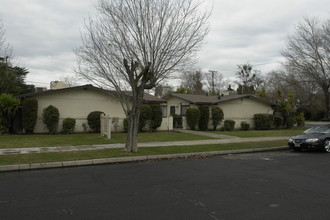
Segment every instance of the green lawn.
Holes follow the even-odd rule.
[[[287,145],[287,141],[266,141],[268,142],[241,143],[225,144],[207,145],[185,146],[156,147],[140,148],[138,153],[127,153],[123,152],[123,149],[108,149],[104,150],[82,151],[77,151],[57,153],[36,153],[32,154],[10,155],[0,156],[0,165],[26,164],[37,163],[52,162],[63,161],[82,160],[102,158],[126,157],[130,156],[153,155],[173,154],[180,153],[198,152],[217,151],[243,149],[259,148],[279,146],[283,146]]]
[[[269,137],[288,136],[293,136],[302,133],[306,128],[299,128],[294,129],[290,129],[272,130],[252,130],[244,131],[240,130],[234,131],[209,131],[212,133],[226,135],[239,137],[243,138],[258,137]]]
[[[0,148],[23,148],[38,147],[61,146],[94,145],[102,144],[125,143],[126,139],[126,133],[112,133],[112,139],[108,140],[98,134],[82,134],[60,135],[0,135]],[[158,142],[175,141],[198,140],[212,139],[212,138],[203,136],[174,132],[159,132],[155,133],[138,133],[138,142]]]

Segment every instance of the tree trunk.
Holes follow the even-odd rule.
[[[128,128],[125,149],[126,152],[136,152],[138,151],[137,140],[137,136],[139,125],[139,123],[140,111],[143,99],[143,93],[144,89],[138,88],[132,95],[133,100],[132,101],[132,107],[128,117]]]

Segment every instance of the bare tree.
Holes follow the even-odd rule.
[[[253,69],[252,65],[248,64],[241,64],[243,65],[238,65],[238,70],[236,74],[238,79],[237,83],[239,86],[238,90],[237,92],[242,94],[251,93],[255,92],[260,87],[263,82],[260,71],[256,70],[253,70]]]
[[[117,91],[117,96],[128,118],[128,132],[125,149],[128,153],[138,151],[136,137],[138,130],[139,115],[145,89],[151,89],[164,79],[176,68],[182,68],[194,62],[194,55],[200,49],[203,40],[209,31],[207,21],[210,13],[206,11],[200,11],[201,3],[190,0],[100,0],[98,4],[98,15],[95,20],[90,18],[85,24],[86,33],[82,37],[82,46],[75,51],[79,62],[77,72],[89,80],[97,84]],[[126,90],[131,91],[131,96],[127,96]]]
[[[200,95],[205,93],[203,89],[203,75],[201,71],[202,70],[187,70],[183,71],[181,82],[181,88],[185,88],[188,92],[192,94],[196,94]]]
[[[327,118],[330,118],[330,102],[329,100],[330,96],[329,94],[330,84],[330,19],[322,21],[316,18],[311,18],[307,19],[304,19],[297,27],[295,32],[288,37],[286,44],[286,48],[282,51],[282,55],[287,59],[284,65],[288,73],[297,80],[301,87],[310,88],[314,88],[314,92],[321,88],[324,99],[325,107],[327,111]]]
[[[0,58],[2,62],[8,62],[8,59],[11,57],[12,53],[13,50],[11,45],[8,43],[7,43],[5,35],[5,30],[3,25],[0,19]]]
[[[205,73],[204,75],[208,84],[208,90],[210,94],[214,95],[218,95],[223,91],[227,89],[229,83],[227,78],[227,80],[224,79],[223,74],[217,71],[209,70],[209,73]]]

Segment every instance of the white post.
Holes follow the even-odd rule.
[[[101,114],[100,117],[100,133],[102,137],[104,134],[104,126],[105,128],[104,119],[105,115],[103,114]]]

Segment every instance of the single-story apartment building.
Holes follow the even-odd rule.
[[[27,99],[32,98],[38,100],[38,115],[36,125],[34,131],[36,133],[44,133],[48,132],[42,120],[43,109],[51,105],[55,106],[59,110],[60,118],[58,131],[62,131],[62,123],[65,118],[74,118],[76,121],[75,132],[83,132],[89,129],[87,119],[88,114],[94,111],[99,111],[103,112],[111,118],[115,117],[119,119],[119,126],[118,131],[123,131],[123,121],[126,117],[123,109],[120,103],[115,96],[116,91],[110,91],[90,85],[84,85],[82,86],[71,87],[65,88],[48,90],[34,93],[30,93],[16,96],[21,99]],[[166,106],[166,101],[160,98],[145,93],[143,102],[146,104],[161,104]],[[165,130],[169,127],[166,120],[164,120],[160,130]],[[129,93],[127,93],[128,97]]]
[[[43,109],[51,105],[55,106],[59,110],[60,118],[58,131],[62,131],[62,123],[65,118],[74,118],[76,121],[75,132],[85,132],[89,130],[87,119],[88,114],[94,111],[99,111],[103,112],[111,118],[119,118],[118,131],[124,131],[123,121],[126,117],[121,105],[115,95],[117,92],[104,89],[89,85],[79,86],[42,91],[20,95],[17,97],[23,100],[32,98],[38,100],[38,113],[37,122],[34,131],[36,133],[44,133],[48,132],[42,120]],[[254,125],[253,115],[259,113],[264,113],[273,114],[273,109],[276,104],[270,101],[248,94],[241,95],[231,94],[217,96],[182,94],[171,94],[161,98],[145,93],[144,96],[144,104],[160,104],[163,112],[163,119],[161,127],[157,130],[164,131],[173,130],[176,126],[184,129],[188,129],[185,117],[187,108],[192,107],[197,107],[201,105],[218,106],[224,111],[224,119],[230,119],[236,122],[235,127],[240,128],[241,121],[247,121],[252,129]],[[178,125],[173,121],[173,115],[182,115],[182,124]],[[115,130],[113,124],[111,130]],[[129,91],[126,95],[130,97]],[[210,128],[213,128],[209,122]]]
[[[242,120],[249,123],[251,128],[254,128],[254,115],[258,113],[262,113],[273,114],[276,104],[268,100],[260,98],[256,96],[249,94],[232,94],[215,96],[203,95],[181,94],[173,93],[162,98],[167,101],[167,107],[168,115],[180,115],[185,116],[187,108],[193,107],[197,108],[202,105],[214,106],[218,106],[223,110],[224,114],[224,120],[229,119],[235,121],[235,128],[240,128]],[[187,124],[184,116],[181,124],[175,125],[184,128],[182,129],[187,129]],[[209,124],[209,128],[212,128],[210,120]],[[223,126],[220,124],[219,128]]]

